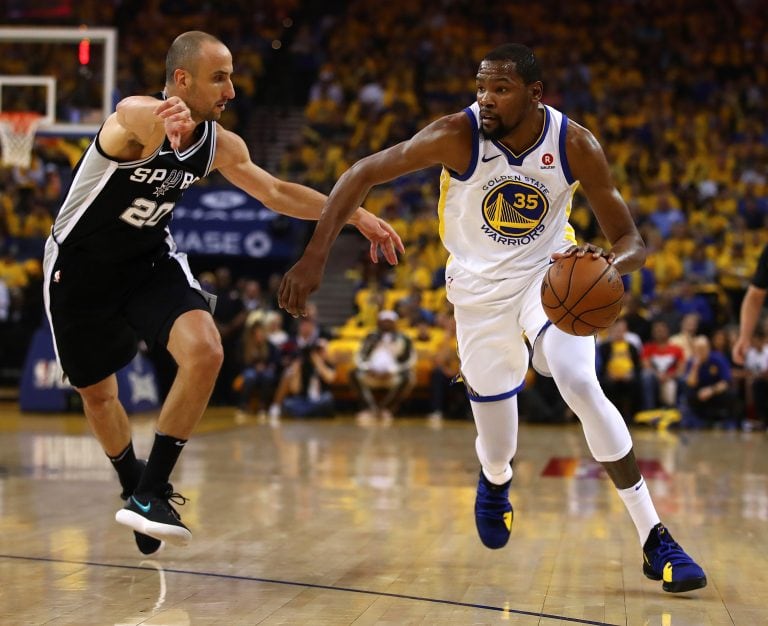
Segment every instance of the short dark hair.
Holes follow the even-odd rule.
[[[166,58],[166,84],[171,84],[175,81],[173,77],[176,69],[180,69],[193,70],[199,56],[202,44],[207,43],[222,43],[219,39],[212,35],[201,31],[187,31],[176,38],[169,49]]]
[[[525,45],[514,43],[508,43],[500,46],[488,53],[483,59],[485,61],[510,61],[515,63],[515,70],[527,85],[537,81],[541,81],[541,71],[533,51]]]

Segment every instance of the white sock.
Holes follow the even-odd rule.
[[[502,485],[511,480],[513,473],[511,466],[507,463],[501,473],[495,474],[490,473],[488,469],[484,466],[482,467],[483,473],[487,480],[493,484],[498,485]]]
[[[492,402],[471,402],[472,409],[478,434],[475,443],[476,451],[485,476],[491,483],[499,485],[506,483],[512,478],[510,463],[516,452],[518,423],[517,398],[514,396],[500,401]]]
[[[624,503],[636,527],[638,534],[641,546],[645,543],[652,528],[661,521],[655,509],[646,483],[642,477],[640,481],[632,487],[625,489],[617,489],[618,494]]]

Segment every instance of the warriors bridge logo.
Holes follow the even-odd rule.
[[[542,221],[548,212],[549,202],[542,190],[531,184],[516,180],[508,180],[498,185],[494,185],[483,200],[483,216],[485,223],[482,227],[483,231],[495,241],[509,245],[525,245],[540,235],[545,227]]]

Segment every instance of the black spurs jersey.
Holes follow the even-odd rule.
[[[168,139],[150,156],[136,161],[118,162],[105,155],[100,148],[97,136],[84,153],[74,170],[72,184],[55,221],[52,232],[53,237],[63,251],[119,262],[149,254],[176,250],[168,226],[173,208],[187,188],[210,172],[215,152],[216,140],[216,122],[206,121],[197,126],[195,142],[182,152],[173,151]]]

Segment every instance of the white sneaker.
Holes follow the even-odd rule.
[[[441,428],[443,423],[443,416],[442,412],[438,411],[434,411],[427,415],[427,423],[430,428],[437,429]]]
[[[373,424],[375,420],[373,413],[369,410],[362,410],[357,414],[356,419],[358,424],[365,427],[369,426]]]

